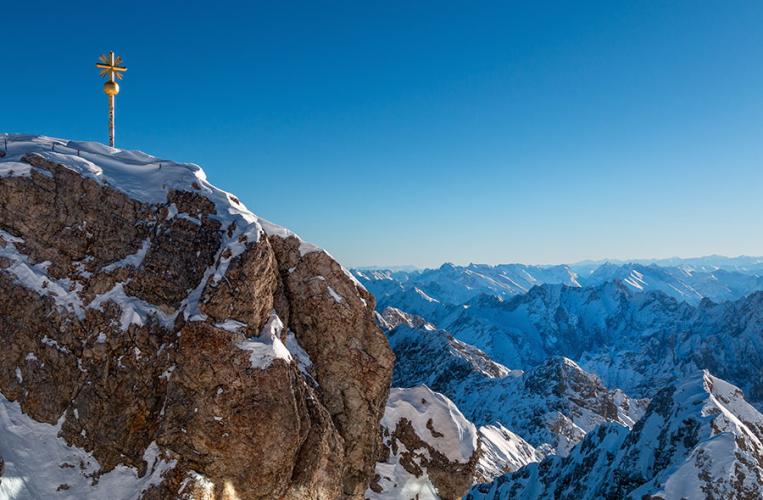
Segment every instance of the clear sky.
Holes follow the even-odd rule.
[[[445,261],[554,263],[599,258],[763,254],[763,1],[626,1],[578,2],[387,1],[305,2],[5,2],[0,9],[0,130],[107,142],[106,99],[94,65],[98,55],[112,49],[125,58],[128,68],[117,103],[117,146],[203,165],[211,182],[238,195],[257,214],[287,226],[326,249],[347,265],[438,265]]]

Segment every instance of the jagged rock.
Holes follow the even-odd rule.
[[[121,151],[90,143],[70,143],[42,137],[9,136],[8,154],[0,165],[0,334],[5,347],[0,354],[0,391],[36,431],[20,436],[16,446],[34,447],[33,432],[52,432],[69,444],[87,466],[62,469],[62,479],[55,484],[29,483],[36,495],[51,495],[64,483],[72,496],[93,496],[99,486],[85,477],[106,478],[131,470],[132,496],[148,498],[237,496],[241,498],[361,498],[371,478],[380,445],[379,422],[383,414],[394,358],[385,338],[374,323],[374,298],[325,252],[299,240],[295,235],[248,212],[236,198],[209,185],[199,167],[162,161],[139,152]],[[20,471],[34,478],[35,470]]]
[[[394,357],[385,338],[380,332],[373,319],[374,298],[325,252],[304,252],[298,239],[290,234],[287,238],[270,237],[280,271],[286,308],[278,311],[286,317],[299,342],[309,354],[314,364],[316,379],[322,390],[323,401],[344,438],[348,465],[343,486],[346,495],[362,495],[366,488],[369,474],[378,453],[378,438],[367,433],[369,428],[374,429],[384,411]]]
[[[420,316],[414,315],[393,307],[386,307],[381,313],[377,313],[377,322],[382,329],[386,331],[392,330],[399,326],[404,325],[410,328],[422,328],[428,330],[434,330],[435,326],[428,322]]]
[[[585,371],[572,361],[562,357],[553,357],[528,372],[512,370],[494,361],[479,349],[455,339],[446,332],[429,326],[413,328],[404,322],[387,332],[390,343],[397,357],[393,375],[393,386],[409,387],[425,384],[451,399],[469,420],[480,426],[493,425],[498,421],[535,448],[538,456],[550,453],[564,454],[598,424],[611,420],[631,427],[645,411],[647,400],[629,398],[623,391],[607,389],[598,377]]]

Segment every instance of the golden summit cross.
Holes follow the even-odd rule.
[[[109,96],[109,143],[111,147],[115,147],[115,127],[114,123],[115,109],[115,97],[119,92],[120,89],[116,79],[122,79],[122,72],[126,71],[128,67],[122,66],[123,62],[120,56],[115,57],[114,51],[110,51],[109,55],[102,55],[98,58],[100,62],[96,64],[97,68],[101,69],[99,76],[109,76],[109,80],[105,82],[103,89],[105,93]]]

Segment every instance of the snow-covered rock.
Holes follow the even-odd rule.
[[[0,395],[0,488],[0,499],[35,499],[52,498],[76,500],[101,498],[136,499],[162,482],[165,474],[173,469],[177,462],[164,456],[155,442],[146,447],[143,457],[146,469],[142,471],[137,468],[120,465],[109,471],[104,471],[96,458],[81,448],[69,446],[58,434],[61,429],[61,422],[54,425],[38,422],[23,413],[17,403],[13,403]]]
[[[501,424],[486,425],[479,428],[481,452],[477,468],[477,482],[482,483],[490,482],[497,477],[509,472],[513,472],[528,464],[541,461],[545,455],[525,441],[522,437],[512,432]]]
[[[681,499],[698,498],[748,499],[763,497],[763,415],[745,401],[741,391],[736,387],[703,371],[659,392],[652,401],[644,418],[631,430],[614,423],[603,425],[592,432],[565,457],[552,456],[497,479],[492,483],[473,487],[467,499],[549,498],[566,499],[630,498],[634,499],[649,498]]]
[[[382,423],[382,430],[385,449],[383,458],[376,466],[376,476],[366,494],[366,498],[382,499],[418,498],[422,500],[437,498],[460,498],[473,482],[479,454],[479,434],[474,425],[468,421],[453,403],[441,394],[434,392],[424,385],[406,389],[392,388]]]

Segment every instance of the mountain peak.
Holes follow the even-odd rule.
[[[387,395],[394,360],[385,337],[373,321],[374,298],[327,253],[249,211],[238,198],[211,185],[199,166],[162,160],[142,152],[113,149],[99,144],[9,134],[7,153],[0,162],[0,336],[6,349],[0,361],[0,406],[11,415],[23,414],[22,420],[0,418],[0,431],[13,445],[0,444],[0,461],[8,478],[20,477],[18,496],[53,498],[59,493],[78,498],[100,498],[114,493],[112,477],[122,478],[125,497],[171,498],[208,487],[214,496],[274,498],[303,496],[333,498],[362,495],[371,476],[380,444],[379,425]],[[27,429],[44,429],[45,443]],[[46,461],[48,470],[33,467]]]

